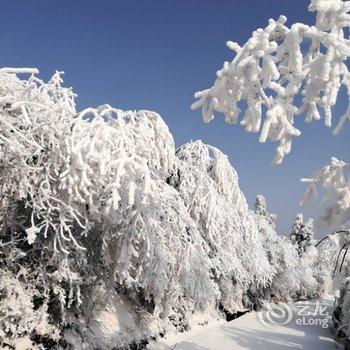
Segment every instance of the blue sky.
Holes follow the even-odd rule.
[[[240,185],[251,205],[256,195],[261,193],[266,196],[270,209],[278,214],[278,225],[280,234],[287,233],[297,211],[302,211],[311,216],[314,210],[297,207],[306,187],[298,181],[328,161],[332,155],[348,160],[350,124],[345,126],[340,136],[335,137],[320,122],[305,126],[301,120],[296,122],[304,134],[294,141],[293,151],[281,166],[269,166],[274,154],[275,143],[259,144],[257,135],[248,134],[240,127],[226,124],[219,114],[211,124],[203,124],[199,110],[195,111],[190,110],[194,92],[211,86],[214,81],[216,69],[221,68],[223,61],[232,59],[232,54],[224,45],[228,39],[242,44],[249,38],[252,31],[266,25],[269,18],[277,18],[281,13],[288,17],[288,24],[295,22],[313,23],[314,15],[307,11],[308,0],[178,0],[34,0],[3,0],[0,16],[0,66],[27,66],[39,68],[42,77],[47,80],[56,69],[66,71],[65,81],[68,86],[73,86],[78,95],[77,102],[78,109],[107,103],[122,109],[147,109],[159,112],[168,124],[178,146],[187,141],[200,139],[219,148],[228,155],[240,178]],[[344,111],[347,98],[343,92],[342,98],[333,115],[337,118]]]

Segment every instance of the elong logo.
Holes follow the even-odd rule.
[[[319,326],[323,328],[328,328],[331,317],[328,309],[329,305],[325,302],[317,301],[301,301],[290,305],[285,303],[277,304],[264,303],[262,309],[257,314],[259,320],[265,327],[272,327],[278,325],[283,326],[293,322],[298,326]]]

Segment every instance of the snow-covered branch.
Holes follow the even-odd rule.
[[[332,157],[330,164],[324,166],[313,174],[310,178],[301,179],[301,181],[309,184],[309,188],[306,193],[302,201],[302,205],[313,197],[317,197],[318,193],[318,187],[324,191],[325,195],[321,203],[326,208],[325,213],[322,218],[324,224],[330,225],[330,228],[334,230],[336,229],[348,227],[350,218],[350,164]]]
[[[229,41],[226,45],[237,54],[231,62],[225,62],[222,69],[217,72],[217,78],[213,86],[209,89],[197,92],[194,96],[199,100],[192,104],[193,109],[201,107],[204,121],[208,122],[212,120],[216,111],[224,114],[227,122],[233,124],[237,122],[241,114],[241,107],[247,104],[240,123],[249,132],[260,132],[260,142],[264,142],[268,139],[279,143],[273,163],[279,164],[291,150],[293,137],[298,137],[301,133],[294,125],[295,117],[304,114],[307,123],[321,118],[321,110],[324,117],[325,126],[332,126],[332,107],[335,105],[340,87],[344,84],[350,96],[350,75],[346,64],[350,54],[350,41],[344,37],[344,30],[350,26],[350,2],[339,0],[312,0],[308,10],[316,12],[316,25],[311,27],[300,23],[293,24],[289,29],[285,24],[287,18],[282,16],[277,20],[270,19],[267,28],[256,30],[246,44],[241,47],[237,44]],[[336,127],[334,133],[338,133],[346,121],[350,119],[350,106]],[[302,96],[302,105],[296,106],[297,96]]]

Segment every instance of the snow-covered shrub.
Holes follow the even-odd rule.
[[[260,240],[261,240],[263,249],[267,256],[269,263],[274,270],[273,280],[278,279],[279,272],[286,271],[287,268],[281,255],[281,250],[283,245],[289,241],[280,238],[275,231],[276,221],[276,215],[269,212],[267,208],[266,198],[258,194],[255,204],[255,210],[252,214],[256,223]],[[255,307],[259,307],[264,301],[269,300],[273,297],[275,293],[273,290],[273,283],[271,283],[264,287],[259,287],[251,284],[248,291],[248,297],[255,303]],[[290,291],[284,290],[284,288],[282,293],[288,300]]]
[[[202,239],[195,224],[188,214],[185,207],[176,190],[159,180],[155,182],[154,197],[145,207],[140,210],[139,219],[135,222],[126,220],[113,230],[113,226],[104,228],[105,232],[104,237],[107,243],[104,253],[104,259],[111,270],[111,278],[115,280],[117,284],[138,290],[142,290],[144,298],[154,304],[158,313],[167,315],[166,309],[179,302],[179,298],[186,296],[195,302],[214,302],[218,294],[215,287],[210,278],[211,264],[205,253],[207,249],[206,244]],[[131,244],[129,240],[135,237],[135,241]]]

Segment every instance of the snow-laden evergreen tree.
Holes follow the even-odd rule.
[[[292,226],[291,232],[290,234],[291,242],[296,245],[300,257],[303,255],[309,247],[315,244],[313,228],[313,220],[311,219],[304,221],[303,214],[299,213],[296,216],[296,217]]]
[[[319,297],[321,294],[318,288],[318,281],[314,275],[315,266],[318,256],[318,251],[315,246],[316,242],[314,238],[313,225],[313,220],[311,219],[304,221],[303,214],[298,213],[294,221],[290,235],[290,241],[295,248],[299,256],[298,265],[300,269],[300,287],[298,291],[299,296],[305,298],[312,298]]]
[[[268,211],[265,197],[261,195],[259,195],[256,197],[255,206],[255,212],[257,215],[265,217],[266,219],[273,228],[277,227],[276,226],[276,214],[271,213]]]

